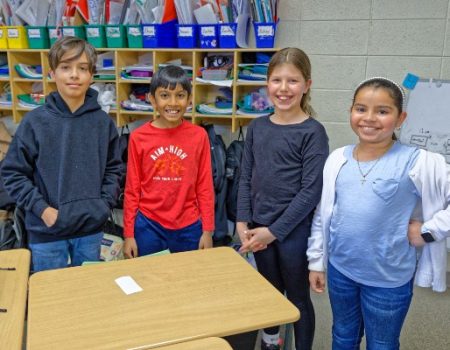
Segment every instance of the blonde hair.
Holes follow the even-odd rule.
[[[273,55],[269,63],[267,75],[268,81],[274,69],[279,66],[283,64],[289,63],[294,65],[301,73],[306,82],[311,79],[311,64],[309,58],[305,52],[300,49],[288,47],[280,50]],[[311,116],[315,116],[315,112],[310,103],[311,98],[310,95],[310,88],[307,93],[303,95],[300,105],[301,109],[307,114]]]

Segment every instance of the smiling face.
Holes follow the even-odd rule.
[[[70,108],[72,111],[83,104],[84,102],[86,92],[92,82],[93,74],[90,69],[90,65],[86,53],[83,53],[79,58],[73,58],[74,54],[71,52],[67,52],[62,57],[57,67],[52,71],[50,73],[56,84],[58,92]]]
[[[400,127],[406,117],[406,112],[400,112],[393,98],[385,88],[381,87],[366,86],[360,89],[356,94],[351,111],[351,126],[353,130],[358,136],[361,143],[366,143],[376,145],[386,145],[391,142],[395,128]]]
[[[308,91],[311,85],[311,80],[305,80],[305,79],[300,70],[298,70],[294,64],[288,63],[284,63],[275,67],[269,76],[267,88],[268,95],[275,107],[276,113],[302,114],[301,102],[303,97]]]
[[[190,102],[190,94],[179,84],[177,84],[174,89],[159,87],[156,90],[154,96],[150,94],[150,100],[155,109],[158,111],[160,117],[152,124],[161,128],[172,128],[178,126],[181,122],[181,120]]]

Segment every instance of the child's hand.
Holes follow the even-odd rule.
[[[323,293],[325,290],[325,274],[324,272],[316,271],[310,271],[309,276],[309,280],[311,289],[315,292],[319,293]]]
[[[129,237],[131,238],[125,238],[124,247],[124,257],[128,259],[134,258],[138,256],[138,253],[137,246],[135,238]]]
[[[52,227],[55,223],[57,219],[58,215],[58,210],[52,207],[47,207],[43,212],[41,216],[41,218],[44,222],[47,227]]]
[[[411,220],[409,224],[408,231],[408,238],[410,245],[414,246],[415,247],[421,247],[425,245],[426,243],[422,237],[421,234],[422,222],[414,220]]]
[[[247,231],[247,236],[251,238],[246,241],[242,246],[239,251],[243,253],[250,251],[255,252],[266,249],[268,244],[272,243],[276,238],[270,231],[267,227],[260,227]]]
[[[199,244],[199,249],[205,249],[212,248],[213,244],[212,235],[213,237],[213,232],[209,231],[204,231],[200,239]]]
[[[243,244],[250,238],[248,234],[248,226],[246,222],[237,222],[236,225],[236,230],[239,236],[241,243]]]

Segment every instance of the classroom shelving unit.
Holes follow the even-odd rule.
[[[232,115],[211,115],[201,114],[193,110],[185,116],[195,124],[208,123],[227,125],[231,127],[232,132],[239,130],[239,126],[246,126],[255,116],[249,115],[242,115],[236,114],[237,104],[244,94],[261,86],[265,86],[265,82],[257,81],[239,82],[237,78],[238,74],[238,64],[242,62],[242,55],[246,52],[277,52],[276,48],[265,49],[261,48],[237,49],[143,49],[117,48],[106,48],[104,49],[97,49],[99,53],[108,52],[114,52],[114,59],[116,79],[112,81],[94,80],[94,82],[110,82],[115,83],[118,106],[116,110],[111,110],[110,114],[115,120],[118,127],[143,119],[155,118],[157,112],[146,112],[125,110],[120,108],[120,101],[127,100],[131,90],[131,84],[149,84],[150,80],[146,81],[138,80],[128,80],[122,79],[120,73],[123,67],[138,63],[140,55],[151,52],[153,56],[153,65],[156,70],[160,63],[165,63],[170,60],[181,58],[184,65],[192,65],[194,78],[203,63],[204,57],[209,53],[232,53],[234,58],[232,75],[233,109]],[[12,98],[12,106],[0,106],[0,115],[12,115],[15,123],[19,123],[23,117],[30,109],[18,106],[18,94],[30,93],[34,82],[42,82],[44,95],[56,90],[56,84],[48,77],[49,69],[47,57],[48,49],[2,49],[0,53],[6,53],[9,67],[9,78],[0,78],[0,92],[2,92],[6,83],[10,83]],[[215,85],[198,82],[193,78],[192,100],[194,105],[213,101],[219,88]],[[19,63],[34,65],[42,65],[43,79],[25,79],[20,77],[13,67]]]

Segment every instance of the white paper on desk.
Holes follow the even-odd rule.
[[[116,279],[115,280],[116,284],[121,288],[124,293],[128,295],[139,292],[143,291],[143,290],[131,276],[123,276]]]

